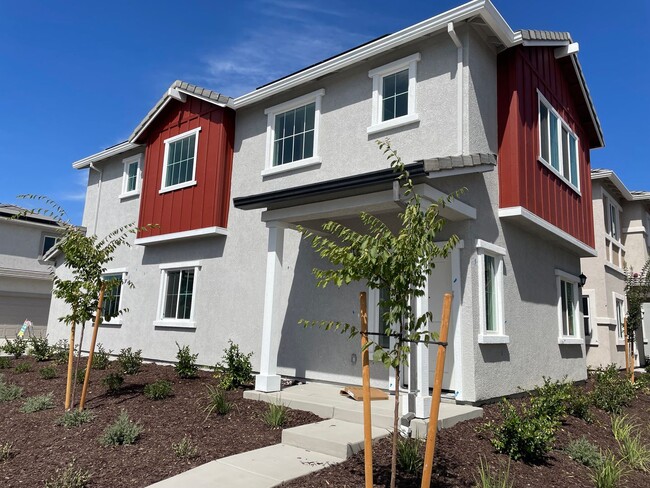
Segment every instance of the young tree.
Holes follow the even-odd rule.
[[[634,381],[634,354],[633,354],[637,330],[642,326],[643,316],[642,305],[647,301],[650,296],[650,260],[648,260],[643,267],[640,272],[635,272],[630,268],[625,268],[625,292],[627,304],[627,338],[630,353],[631,369],[629,373],[631,380]]]
[[[355,282],[366,282],[369,288],[385,291],[379,305],[381,310],[385,310],[384,319],[386,324],[394,324],[383,332],[395,338],[393,347],[383,348],[370,337],[366,347],[375,347],[374,357],[388,368],[393,368],[395,376],[393,433],[392,442],[391,487],[395,487],[399,405],[400,367],[408,363],[411,344],[416,341],[434,341],[438,334],[429,332],[427,327],[432,318],[431,311],[418,316],[413,306],[414,299],[424,295],[423,289],[434,264],[434,259],[447,256],[459,241],[458,237],[454,234],[440,247],[438,235],[446,222],[440,215],[440,210],[463,190],[458,191],[447,198],[424,205],[421,198],[414,190],[414,184],[396,150],[392,149],[389,140],[378,141],[379,147],[390,162],[406,199],[406,206],[399,215],[400,227],[395,233],[379,218],[365,212],[359,215],[365,231],[359,233],[335,221],[329,221],[322,226],[324,233],[320,235],[300,228],[306,238],[311,239],[312,247],[320,256],[332,264],[333,268],[313,270],[318,286],[324,288],[331,283],[339,287]],[[343,322],[300,320],[304,326],[318,326],[327,330],[333,329],[353,337],[360,332],[357,326]]]

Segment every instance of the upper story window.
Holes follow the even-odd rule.
[[[625,249],[621,241],[621,216],[622,208],[615,199],[611,197],[608,193],[603,190],[603,204],[605,231],[606,260],[610,264],[618,268],[625,268]]]
[[[163,165],[162,183],[160,193],[190,186],[195,185],[196,162],[199,134],[201,127],[194,129],[170,138],[164,141],[165,149]]]
[[[55,236],[48,235],[44,235],[43,237],[41,249],[41,256],[45,256],[58,242],[60,239],[59,237]]]
[[[420,53],[415,54],[369,71],[368,76],[373,79],[372,106],[372,122],[367,131],[370,134],[419,121],[415,103],[416,73],[417,63],[420,59]]]
[[[136,155],[123,160],[124,167],[123,174],[122,192],[119,198],[123,198],[138,195],[140,192],[141,187],[142,161],[142,155]]]
[[[579,292],[578,288],[579,278],[563,271],[555,270],[558,296],[559,344],[582,344],[583,340],[580,333],[579,318]]]
[[[539,159],[578,192],[580,188],[579,181],[578,138],[547,100],[538,90],[539,108],[539,134],[540,148]]]
[[[508,344],[509,340],[505,333],[504,306],[503,280],[504,272],[503,258],[507,252],[501,247],[482,240],[477,240],[477,250],[478,258],[480,323],[481,327],[478,342],[483,344],[496,343]]]
[[[320,164],[320,159],[318,155],[318,142],[321,106],[321,99],[325,92],[322,89],[312,93],[264,110],[268,118],[267,123],[267,152],[265,168],[262,175],[278,173]]]

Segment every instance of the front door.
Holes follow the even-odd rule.
[[[446,258],[441,258],[434,261],[435,265],[429,279],[429,308],[433,315],[433,320],[430,327],[432,331],[439,332],[443,299],[444,293],[452,293],[452,274],[451,255]],[[442,386],[443,390],[455,391],[457,386],[454,373],[454,350],[455,320],[454,307],[452,302],[452,313],[449,326],[448,337],[448,345],[446,349],[445,365]],[[433,389],[438,347],[435,345],[429,345],[430,387]],[[454,297],[454,301],[460,299],[460,297]]]

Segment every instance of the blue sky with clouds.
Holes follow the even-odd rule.
[[[378,36],[398,30],[462,3],[454,0],[393,2],[384,0],[362,1],[251,0],[226,2],[212,1],[44,1],[3,2],[0,18],[0,70],[3,92],[0,98],[0,202],[14,203],[19,193],[46,194],[64,205],[76,223],[81,220],[87,171],[72,170],[71,162],[124,140],[174,79],[181,79],[234,96]],[[592,167],[612,167],[631,189],[650,190],[650,159],[647,152],[650,75],[650,2],[643,0],[495,0],[495,4],[513,29],[527,28],[569,31],[580,44],[580,58],[605,134],[607,148],[592,152]]]

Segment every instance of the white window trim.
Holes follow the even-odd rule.
[[[161,264],[159,267],[161,275],[160,281],[159,296],[156,319],[153,323],[154,327],[182,328],[189,329],[196,329],[195,318],[198,278],[202,265],[200,260],[192,261],[168,263]],[[184,269],[190,269],[194,268],[194,278],[192,294],[192,305],[189,319],[179,319],[163,318],[165,303],[165,298],[168,279],[168,271]]]
[[[478,336],[478,344],[509,344],[509,337],[505,332],[504,305],[504,264],[503,259],[506,254],[506,249],[478,238],[476,245],[478,270],[479,298],[479,306],[480,332]],[[485,299],[485,285],[484,281],[485,271],[485,261],[484,256],[488,255],[494,257],[496,266],[495,279],[495,290],[497,297],[496,323],[497,329],[494,331],[487,331],[487,319],[485,310],[486,306]]]
[[[581,296],[589,298],[589,316],[591,335],[587,336],[585,334],[585,341],[588,345],[593,346],[599,346],[598,335],[598,324],[596,320],[595,312],[596,308],[596,294],[594,289],[584,289],[584,288],[580,290],[581,292]],[[581,309],[581,314],[583,329],[584,331],[584,315],[582,312],[582,306]]]
[[[626,300],[624,295],[612,291],[612,301],[614,316],[614,321],[616,325],[615,335],[616,341],[616,346],[624,346],[626,338],[625,339],[624,323],[627,313],[627,305]],[[617,300],[621,300],[623,305],[622,306],[622,310],[621,321],[619,325],[616,312],[616,304]],[[619,328],[622,333],[623,338],[619,337]]]
[[[580,345],[584,344],[584,339],[582,335],[583,324],[579,320],[582,316],[580,309],[580,295],[578,285],[580,281],[580,277],[556,268],[555,272],[556,278],[557,300],[558,336],[558,344],[563,345]],[[574,326],[575,336],[564,335],[563,330],[562,298],[561,291],[561,280],[570,283],[574,286],[573,300],[574,320]]]
[[[373,69],[368,72],[368,76],[372,79],[372,113],[371,124],[367,129],[368,135],[413,123],[419,121],[419,117],[416,111],[416,97],[417,63],[422,58],[419,52],[406,57]],[[382,121],[382,105],[383,77],[403,70],[408,68],[409,74],[408,99],[408,111],[406,115],[394,118],[386,121]]]
[[[538,161],[546,166],[552,172],[556,175],[581,197],[580,184],[580,179],[581,175],[580,166],[580,139],[564,120],[553,106],[543,95],[537,88],[538,100],[538,132],[537,136],[539,144]],[[560,161],[559,170],[553,167],[550,161],[546,161],[542,156],[541,137],[541,112],[540,107],[543,103],[547,109],[555,115],[560,123],[557,129],[558,133],[558,142],[560,145],[562,140],[561,133],[562,126],[576,139],[576,176],[577,186],[570,181],[570,177],[563,174],[563,165],[561,145],[558,148]],[[550,138],[549,136],[549,158],[551,153]]]
[[[164,153],[162,173],[161,186],[159,192],[160,194],[196,185],[197,184],[196,179],[197,157],[199,144],[199,134],[201,130],[201,126],[197,128],[193,129],[169,138],[163,141],[164,145]],[[195,142],[194,155],[192,179],[188,181],[174,185],[169,186],[165,186],[166,176],[167,172],[168,152],[169,144],[181,139],[191,136],[192,135],[196,135]]]
[[[139,195],[141,191],[142,177],[142,169],[143,155],[139,154],[122,160],[124,166],[123,171],[122,192],[119,196],[120,200]],[[137,163],[136,184],[135,189],[131,191],[127,191],[128,179],[128,168],[132,163]]]
[[[107,269],[102,273],[102,277],[109,275],[122,275],[122,282],[120,285],[120,294],[118,306],[118,310],[122,310],[123,299],[124,295],[124,282],[128,273],[127,268],[114,268],[112,269]],[[109,320],[111,321],[106,321],[102,320],[102,325],[122,325],[123,321],[123,317],[121,313],[114,317]]]
[[[263,114],[267,115],[267,130],[265,164],[265,168],[261,173],[262,177],[266,176],[283,173],[319,166],[322,162],[319,151],[319,140],[321,109],[321,102],[322,98],[325,94],[325,89],[321,89],[302,96],[265,109]],[[310,104],[315,102],[314,127],[314,141],[313,154],[311,157],[276,166],[273,166],[274,132],[275,132],[275,116],[282,113]]]

